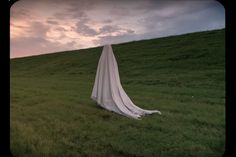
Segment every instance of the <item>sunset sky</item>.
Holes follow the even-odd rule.
[[[11,7],[10,14],[10,56],[11,58],[35,55],[61,51],[87,48],[101,46],[105,44],[114,44],[137,40],[148,39],[199,31],[218,29],[225,27],[225,14],[223,6],[218,2],[214,0],[138,0],[64,0],[20,0]]]

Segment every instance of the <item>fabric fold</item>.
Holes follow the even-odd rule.
[[[96,101],[98,105],[106,109],[130,118],[138,119],[142,116],[146,114],[158,113],[160,114],[162,113],[158,110],[146,110],[139,107],[134,104],[128,96],[124,90],[121,84],[119,74],[118,67],[111,45],[104,45],[103,50],[98,63],[95,80],[92,92],[91,98],[95,101]]]

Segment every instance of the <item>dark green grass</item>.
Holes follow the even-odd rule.
[[[90,157],[124,157],[143,157],[221,157],[224,151],[225,139],[225,30],[210,31],[163,38],[126,43],[113,46],[114,53],[117,58],[122,85],[135,104],[146,109],[159,109],[163,115],[155,114],[143,117],[141,121],[127,118],[100,108],[90,98],[96,71],[96,67],[103,47],[29,57],[11,60],[10,96],[11,122],[11,151],[15,157],[77,157],[81,156]]]

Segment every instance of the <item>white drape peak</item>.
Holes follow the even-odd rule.
[[[95,101],[96,101],[98,105],[106,109],[128,117],[138,119],[142,116],[146,114],[158,113],[161,114],[161,112],[157,110],[148,110],[142,109],[134,104],[128,96],[122,87],[120,80],[118,69],[118,67],[111,45],[104,45],[103,50],[98,63],[95,80],[92,92],[91,98]]]

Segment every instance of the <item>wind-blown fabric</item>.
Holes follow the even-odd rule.
[[[111,45],[104,45],[103,50],[98,63],[95,80],[91,97],[94,101],[96,101],[98,105],[106,109],[128,117],[138,119],[142,116],[146,114],[158,113],[161,114],[161,112],[157,110],[145,110],[140,108],[133,103],[124,90],[121,85],[119,76],[118,67]]]

